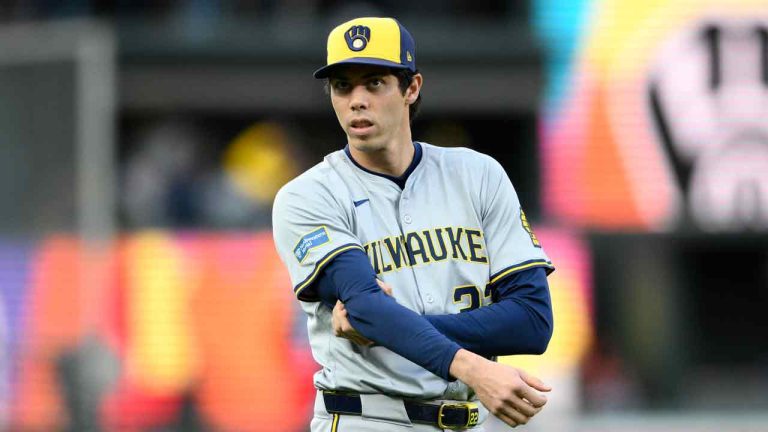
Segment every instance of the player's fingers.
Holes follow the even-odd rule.
[[[356,333],[356,331],[349,321],[346,317],[340,317],[339,322],[341,330],[343,333],[348,334]]]
[[[379,286],[387,295],[392,296],[393,294],[392,286],[383,281],[377,278],[377,282]]]
[[[523,425],[529,422],[531,417],[523,414],[510,406],[505,409],[503,413],[509,418],[515,421],[517,425]]]
[[[340,311],[344,311],[345,309],[344,304],[339,300],[338,299],[336,303],[334,306],[334,312]]]
[[[335,307],[332,316],[332,325],[334,329],[339,332],[347,331],[351,326],[347,318],[346,313]]]
[[[345,332],[343,337],[347,338],[351,341],[363,346],[370,346],[373,342],[362,335],[355,330],[350,325],[348,331]]]
[[[339,305],[342,303],[337,302],[333,309],[332,314],[332,318],[331,322],[333,331],[335,336],[341,336],[341,313]]]
[[[353,335],[355,336],[350,336],[349,339],[350,340],[355,343],[362,346],[370,346],[373,342],[360,335]]]
[[[347,318],[348,314],[345,307],[344,307],[343,303],[341,303],[336,306],[335,305],[333,312],[333,318],[336,319]]]
[[[535,389],[540,391],[547,392],[551,391],[551,387],[546,384],[538,378],[522,370],[519,370],[520,376],[527,384]]]
[[[516,398],[512,403],[516,410],[527,417],[531,417],[535,415],[541,411],[542,407],[535,407],[526,400],[521,398]]]
[[[333,331],[335,336],[340,337],[346,337],[346,332],[345,327],[343,322],[337,322],[335,321],[332,323],[333,327]]]
[[[532,406],[536,408],[540,408],[544,406],[547,402],[547,397],[537,392],[530,387],[527,387],[518,392],[518,396],[528,401]]]
[[[505,423],[513,428],[519,425],[521,423],[519,423],[513,418],[509,416],[505,413],[504,412],[500,412],[496,414],[495,415],[495,416]]]

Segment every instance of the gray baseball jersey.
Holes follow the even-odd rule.
[[[551,267],[551,263],[529,226],[512,185],[501,165],[489,156],[464,148],[442,148],[420,142],[423,157],[410,175],[402,191],[392,180],[359,168],[342,149],[330,154],[321,162],[284,186],[275,199],[273,210],[273,235],[279,255],[288,269],[294,289],[308,318],[309,339],[314,357],[322,367],[313,378],[318,389],[366,393],[381,393],[412,398],[470,400],[474,395],[460,380],[450,383],[384,347],[363,347],[333,335],[330,309],[319,302],[311,286],[324,266],[337,255],[350,249],[360,249],[366,252],[378,277],[391,285],[398,303],[421,314],[453,314],[491,304],[487,285],[517,271],[534,267]]]

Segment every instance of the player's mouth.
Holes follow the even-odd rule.
[[[349,130],[354,134],[359,135],[363,135],[369,133],[372,129],[374,125],[373,122],[367,119],[353,119],[349,124]]]

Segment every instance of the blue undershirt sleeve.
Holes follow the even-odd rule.
[[[490,356],[521,354],[542,354],[546,349],[553,331],[553,316],[545,268],[532,268],[507,276],[492,287],[492,298],[494,302],[488,306],[457,314],[437,315],[425,316],[436,329],[462,347],[479,355]]]
[[[366,254],[360,250],[353,249],[340,254],[324,267],[323,272],[315,283],[315,287],[323,303],[332,309],[337,299],[342,301],[345,305],[350,323],[361,335],[421,366],[446,380],[454,380],[449,373],[450,366],[456,353],[461,347],[439,332],[421,315],[401,305],[381,290],[376,281],[376,277]]]

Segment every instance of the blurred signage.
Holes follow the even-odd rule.
[[[273,246],[271,233],[221,235],[148,231],[125,236],[107,247],[94,248],[71,236],[50,237],[38,242],[0,241],[0,408],[1,430],[155,430],[169,428],[181,430],[294,431],[305,429],[314,396],[312,375],[317,369],[307,346],[304,317],[293,296],[290,284]]]
[[[578,2],[571,9],[555,10],[558,1],[538,1],[536,20],[551,53],[549,95],[542,122],[543,206],[547,216],[582,226],[614,230],[667,231],[692,224],[707,231],[767,230],[768,226],[768,16],[764,3],[750,0],[727,0],[700,2],[621,0]]]

